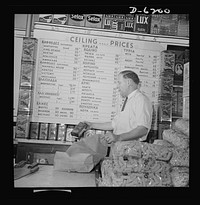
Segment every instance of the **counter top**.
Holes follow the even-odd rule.
[[[94,187],[96,186],[95,179],[95,173],[94,171],[89,173],[81,173],[65,172],[54,170],[54,167],[49,165],[39,165],[39,170],[36,172],[32,174],[23,177],[17,180],[14,180],[14,187],[65,187]]]

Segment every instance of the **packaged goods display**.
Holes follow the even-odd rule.
[[[30,111],[31,109],[31,104],[32,90],[30,90],[26,88],[20,88],[19,91],[19,98],[18,105],[18,109],[19,113],[21,111]]]
[[[21,113],[18,113],[17,117],[16,126],[15,134],[15,138],[25,138],[27,139],[29,134],[30,120],[30,115]]]
[[[169,161],[172,155],[172,152],[168,147],[154,144],[152,144],[145,142],[135,141],[135,140],[133,141],[128,141],[116,142],[114,146],[113,148],[112,146],[112,156],[113,158],[117,158],[120,156],[130,156],[138,158],[147,158],[152,157],[156,159],[156,160]]]
[[[173,144],[166,140],[158,139],[159,140],[154,140],[153,144],[155,144],[165,146],[169,148],[173,148],[175,146]]]
[[[66,136],[66,141],[73,142],[75,141],[75,136],[72,136],[71,133],[75,126],[73,125],[67,125]]]
[[[52,23],[53,18],[53,14],[40,14],[39,17],[39,21],[41,22],[48,23]]]
[[[56,140],[57,136],[57,124],[55,123],[50,123],[49,126],[48,138],[46,139],[51,140]]]
[[[189,168],[187,167],[173,167],[171,171],[171,175],[172,183],[174,187],[184,187],[189,185]]]
[[[163,139],[168,141],[175,145],[176,146],[178,146],[182,148],[187,148],[189,145],[189,140],[187,136],[178,132],[174,131],[176,130],[171,129],[167,129],[163,131]]]
[[[170,99],[162,99],[160,103],[159,112],[159,120],[162,121],[171,121],[172,115],[172,100]]]
[[[31,122],[30,125],[30,139],[38,139],[39,135],[39,122]]]
[[[34,74],[34,70],[35,66],[34,63],[26,62],[27,61],[22,61],[21,66],[20,84],[20,86],[26,86],[30,87],[33,86]]]
[[[117,30],[124,31],[125,27],[125,23],[124,18],[125,20],[125,15],[121,14],[116,14],[115,13],[114,18],[111,22],[111,29],[113,30]]]
[[[188,137],[189,137],[189,119],[181,118],[180,118],[176,120],[173,126],[173,129],[177,131],[182,133]]]
[[[120,165],[117,160],[110,159],[106,159],[102,162],[101,169],[102,177],[99,181],[99,186],[117,186],[146,187],[167,186],[171,186],[171,179],[169,169],[170,169],[169,165],[165,162],[159,161],[152,165],[151,161],[150,164],[150,170],[146,171],[138,170],[142,167],[145,170],[145,167],[148,167],[148,165],[141,163],[137,162],[137,158],[132,162],[134,165],[130,167],[134,167],[136,171],[131,171],[128,167],[124,170],[122,171],[123,167],[127,165],[123,164],[124,161],[122,160]],[[139,169],[136,169],[137,166]]]
[[[170,164],[173,166],[185,166],[189,167],[189,148],[180,148],[174,147],[172,150],[173,154],[171,159],[170,160]]]
[[[134,23],[134,31],[136,32],[145,33],[149,33],[150,31],[150,20],[151,16],[149,15],[140,14],[136,14],[135,16]]]
[[[103,16],[102,14],[86,14],[85,26],[87,27],[98,28],[102,28]]]
[[[57,140],[60,141],[65,141],[66,135],[66,124],[59,124],[58,127],[58,133]]]
[[[103,25],[101,26],[105,29],[111,29],[112,27],[112,22],[114,19],[115,18],[114,14],[104,14],[103,21]]]
[[[159,34],[162,35],[168,35],[175,36],[177,35],[178,27],[178,14],[162,14],[161,17],[160,23]]]
[[[68,21],[68,25],[77,26],[85,26],[85,21],[86,17],[85,14],[69,14]]]
[[[169,161],[172,157],[172,153],[171,149],[164,145],[152,144],[144,142],[136,141],[124,141],[120,142],[116,142],[112,147],[112,154],[109,158],[105,158],[102,162],[101,167],[101,177],[99,180],[99,186],[126,186],[149,187],[154,186],[171,186],[170,166]]]
[[[158,15],[155,14],[151,15],[151,20],[150,33],[153,34],[159,34],[160,32],[161,17],[161,15]]]
[[[48,123],[40,123],[40,127],[39,140],[47,140],[48,134],[48,125],[49,127]]]
[[[126,13],[125,18],[124,22],[125,20],[124,30],[129,32],[133,32],[134,30],[134,14],[127,14]]]
[[[34,38],[24,37],[23,40],[22,56],[22,61],[29,61],[34,62],[36,59],[37,41],[38,43],[37,39]]]
[[[68,15],[66,14],[54,14],[53,17],[52,23],[57,24],[66,25],[68,20]]]

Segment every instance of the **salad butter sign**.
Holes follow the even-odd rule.
[[[164,49],[159,43],[149,42],[143,42],[131,39],[108,36],[99,34],[97,35],[85,34],[85,29],[80,29],[78,34],[76,30],[72,32],[53,32],[49,30],[35,29],[34,34],[38,41],[38,45],[33,103],[33,117],[32,121],[69,124],[76,124],[81,121],[85,120],[102,122],[109,121],[119,112],[123,101],[119,94],[117,87],[117,82],[119,71],[127,69],[135,71],[139,76],[142,82],[141,87],[141,91],[148,95],[153,103],[156,113],[158,101],[158,89],[160,69],[160,52]],[[93,17],[96,15],[89,15],[84,18],[96,21],[101,18]]]

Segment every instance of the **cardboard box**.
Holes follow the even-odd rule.
[[[134,25],[134,30],[135,32],[146,33],[150,33],[150,20],[151,16],[149,15],[140,14],[136,14],[135,16]]]
[[[49,127],[48,123],[40,123],[40,129],[39,136],[39,140],[47,140],[48,136],[48,125]]]
[[[51,140],[56,140],[57,136],[57,124],[55,123],[50,123],[49,125],[48,138],[46,139]]]
[[[134,16],[135,18],[134,14],[126,14],[125,17],[124,23],[125,21],[124,30],[126,31],[133,32],[134,30]]]
[[[39,122],[31,122],[30,125],[30,134],[29,138],[32,139],[38,139],[39,135]]]
[[[27,139],[29,136],[30,119],[30,115],[25,114],[21,113],[18,113],[17,117],[16,126],[15,134],[15,138],[22,138]]]
[[[86,17],[85,14],[69,14],[68,21],[68,25],[77,26],[85,26],[85,21]]]
[[[98,28],[102,28],[103,16],[102,14],[86,14],[85,26],[87,27]]]
[[[39,22],[50,23],[52,23],[53,19],[53,14],[39,14]]]
[[[22,55],[22,59],[20,60],[24,61],[28,61],[35,62],[36,60],[37,46],[38,40],[34,38],[24,37],[23,40]]]
[[[52,23],[57,24],[66,25],[68,22],[68,14],[54,14],[53,17]]]
[[[21,67],[20,82],[20,86],[26,86],[31,87],[33,86],[34,78],[35,64],[31,62],[23,61],[22,60]]]
[[[189,14],[178,14],[178,27],[177,36],[188,37],[189,37]]]

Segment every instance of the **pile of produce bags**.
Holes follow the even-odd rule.
[[[184,119],[178,119],[173,125],[172,129],[166,130],[163,131],[163,140],[155,140],[153,144],[145,142],[135,141],[128,141],[116,142],[112,147],[112,155],[104,159],[101,164],[101,177],[99,180],[99,186],[116,186],[151,187],[156,187],[160,186],[167,187],[175,187],[188,186],[189,182],[189,121]]]

